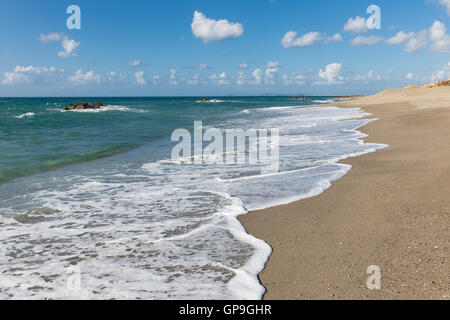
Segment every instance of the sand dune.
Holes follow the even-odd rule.
[[[345,103],[346,105],[353,106],[359,106],[380,104],[393,103],[409,103],[420,108],[429,108],[450,107],[450,87],[436,87],[434,88],[415,88],[393,89],[387,90],[376,94],[372,96],[368,96],[350,100]]]

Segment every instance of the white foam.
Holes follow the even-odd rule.
[[[147,113],[148,111],[146,110],[134,108],[124,107],[126,106],[121,106],[107,105],[107,106],[99,108],[100,109],[91,109],[71,110],[61,110],[61,112],[68,112],[89,113],[95,113],[113,111],[129,112],[142,113]]]
[[[29,113],[22,114],[18,116],[14,116],[15,118],[20,119],[24,118],[25,117],[31,117],[35,116],[35,113],[31,112],[27,112]]]
[[[311,102],[323,104],[332,103],[336,101],[334,100],[328,99],[330,100],[314,100]]]
[[[38,184],[40,188],[24,195],[32,206],[41,208],[37,213],[22,208],[0,208],[0,242],[0,264],[2,268],[0,282],[0,298],[33,299],[261,299],[265,291],[257,278],[272,251],[269,245],[247,233],[236,217],[249,211],[284,204],[318,195],[331,186],[332,182],[346,174],[352,167],[337,162],[348,157],[375,151],[385,145],[364,144],[361,138],[367,136],[356,130],[371,120],[357,120],[368,115],[358,109],[277,107],[251,110],[252,117],[245,116],[234,120],[233,125],[239,128],[280,128],[280,173],[262,174],[259,166],[187,165],[192,158],[174,160],[166,159],[122,167],[112,162],[111,167],[96,170],[95,177],[83,170],[58,180],[47,173]],[[75,265],[81,271],[81,288],[70,288],[66,285],[71,275],[67,271]],[[141,150],[133,160],[145,158],[145,152]]]
[[[225,102],[225,101],[217,99],[211,99],[206,101],[202,101],[200,100],[196,102],[200,103],[221,103]]]

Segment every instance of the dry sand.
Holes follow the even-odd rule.
[[[370,135],[365,141],[388,144],[389,148],[370,154],[344,161],[354,167],[348,174],[319,196],[283,206],[252,212],[239,218],[249,233],[268,242],[274,250],[265,270],[260,275],[261,282],[268,289],[265,299],[450,299],[450,87],[439,88],[390,90],[376,95],[338,103],[342,107],[361,107],[379,120],[371,123],[360,130]],[[381,267],[381,290],[368,290],[366,285],[367,277],[366,270],[371,264]]]

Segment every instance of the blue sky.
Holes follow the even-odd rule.
[[[146,0],[116,1],[96,0],[66,1],[60,0],[26,1],[19,0],[0,3],[0,96],[135,96],[300,94],[349,94],[370,93],[392,87],[400,87],[413,83],[425,83],[450,77],[450,36],[446,29],[450,27],[450,0],[383,0],[309,1],[287,0]],[[81,10],[81,30],[68,30],[66,8],[76,4]],[[365,12],[371,3],[381,8],[381,29],[368,30],[366,20],[370,15]]]

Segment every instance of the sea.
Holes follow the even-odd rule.
[[[284,204],[318,195],[351,170],[351,166],[339,162],[344,159],[376,151],[387,146],[381,144],[365,143],[359,128],[376,119],[359,108],[340,108],[333,106],[333,97],[309,97],[303,100],[264,96],[260,97],[216,97],[205,103],[200,102],[202,97],[68,98],[0,98],[0,299],[261,299],[266,291],[258,278],[272,252],[270,245],[248,233],[236,218],[253,210]],[[201,121],[205,129],[278,129],[279,171],[265,174],[252,164],[193,163],[173,159],[172,153],[175,143],[171,134],[178,129],[193,131],[195,121]],[[98,110],[60,111],[69,104],[83,101],[100,101],[108,106]]]

